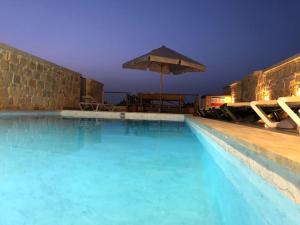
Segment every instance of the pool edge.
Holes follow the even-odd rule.
[[[158,113],[153,113],[131,112],[121,112],[99,111],[89,111],[69,110],[62,110],[61,112],[60,110],[60,115],[64,117],[83,118],[92,118],[111,119],[115,119],[136,120],[142,120],[163,121],[169,121],[180,122],[184,122],[185,118],[185,114],[180,114]]]
[[[264,155],[257,151],[258,146],[254,145],[246,145],[242,142],[235,138],[216,130],[212,127],[202,124],[191,116],[185,116],[185,121],[190,128],[194,131],[207,136],[217,143],[219,145],[226,151],[243,162],[247,166],[258,175],[282,193],[287,197],[298,204],[300,204],[300,182],[299,184],[300,175],[297,169],[295,172],[295,165],[292,166],[292,169],[286,166],[286,163],[282,164],[278,163],[279,162],[273,159],[278,159],[273,157],[268,154]]]

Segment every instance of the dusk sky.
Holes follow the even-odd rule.
[[[223,86],[248,74],[255,70],[262,69],[300,52],[300,0],[294,0],[159,0],[52,0],[0,0],[0,41],[81,73],[85,76],[103,82],[105,86],[105,91],[159,91],[159,75],[150,72],[122,69],[122,63],[164,45],[182,53],[206,65],[209,71],[203,73],[192,73],[179,76],[166,76],[164,91],[169,92],[195,93],[199,94],[221,92]]]

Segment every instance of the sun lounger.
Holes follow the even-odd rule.
[[[300,104],[300,97],[294,97],[290,96],[292,97],[284,97],[280,98],[276,101],[277,100],[267,101],[254,101],[250,103],[252,108],[262,120],[265,124],[266,127],[275,128],[293,128],[300,127],[300,117],[296,114],[299,114]],[[288,119],[282,119],[278,114],[276,119],[279,121],[273,122],[266,113],[268,109],[274,113],[275,116],[277,111],[278,113],[280,110],[283,114],[284,111],[289,117]]]
[[[278,122],[281,120],[280,116],[278,112],[282,111],[278,104],[276,100],[274,101],[260,101],[244,102],[230,103],[223,106],[222,107],[222,108],[234,122],[254,122],[260,119],[263,121],[267,128],[268,127],[273,127],[271,128],[277,127]],[[278,121],[272,121],[271,118],[272,118]]]
[[[289,97],[282,97],[277,100],[277,101],[279,105],[289,116],[292,120],[296,123],[298,132],[300,133],[300,97],[291,96]]]
[[[96,101],[92,96],[82,96],[82,100],[79,104],[81,110],[89,110],[98,111],[102,110],[109,111],[114,111],[115,107],[114,105],[110,105],[101,103]]]
[[[273,108],[273,110],[277,108],[278,110],[279,106],[276,100],[271,100],[273,101],[254,101],[250,102],[250,105],[251,107],[265,124],[266,127],[275,128],[277,127],[279,122],[274,122],[271,120],[263,109],[265,107],[269,108]]]
[[[260,119],[265,125],[265,127],[272,128],[276,128],[293,129],[297,128],[300,133],[300,97],[289,96],[291,97],[282,97],[277,100],[263,101],[242,102],[225,104],[221,107],[228,115],[232,121],[237,122],[247,121],[248,122],[254,121]],[[248,115],[250,117],[251,113],[253,119],[246,119]],[[289,118],[286,117],[288,114]]]
[[[250,105],[250,102],[239,102],[235,103],[229,103],[225,104],[220,107],[227,116],[227,117],[234,122],[240,122],[244,121],[249,122],[253,122],[257,120],[258,118],[253,110]]]

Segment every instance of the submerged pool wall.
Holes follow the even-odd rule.
[[[232,155],[269,183],[273,186],[279,191],[287,197],[298,204],[300,204],[300,167],[298,164],[290,162],[284,162],[284,159],[279,159],[280,163],[274,160],[274,156],[265,154],[261,154],[263,150],[258,149],[258,146],[252,145],[247,145],[234,138],[215,130],[215,129],[206,125],[200,123],[189,116],[185,118],[186,123],[189,125],[196,135],[205,135],[218,144],[225,151]]]

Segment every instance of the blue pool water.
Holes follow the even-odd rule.
[[[0,119],[0,225],[139,225],[265,225],[300,224],[300,207],[285,197],[206,137],[200,134],[196,135],[185,123],[167,122],[121,121],[86,119],[69,119],[51,116],[45,117],[4,117]]]

